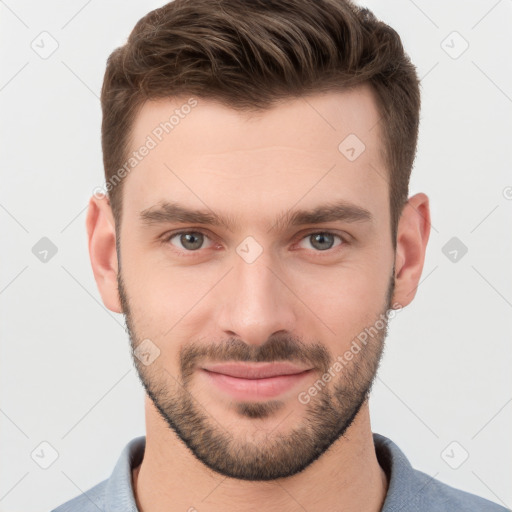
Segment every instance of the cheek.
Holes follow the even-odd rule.
[[[319,328],[338,343],[350,343],[351,339],[368,326],[372,324],[382,311],[386,296],[388,281],[388,277],[385,271],[378,272],[372,269],[351,267],[341,268],[324,275],[322,279],[301,279],[298,295],[310,309],[307,315],[307,322],[319,323]],[[329,329],[321,327],[326,325]]]
[[[148,338],[154,340],[161,350],[162,359],[175,364],[176,353],[182,340],[197,339],[206,325],[208,318],[213,318],[213,309],[218,302],[212,302],[212,290],[225,271],[214,265],[179,266],[172,264],[158,251],[126,251],[126,256],[122,266],[122,270],[130,305],[134,334],[140,339]]]

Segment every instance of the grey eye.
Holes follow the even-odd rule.
[[[340,241],[342,240],[340,236],[332,233],[324,232],[320,232],[307,235],[303,240],[310,241],[311,246],[315,249],[321,251],[325,251],[330,249],[334,247],[334,241],[337,237]]]
[[[175,238],[179,237],[179,242],[182,246],[177,248],[183,248],[189,251],[194,251],[200,249],[203,244],[206,237],[203,233],[191,231],[192,232],[183,232],[175,234],[169,238],[169,242],[170,241]]]

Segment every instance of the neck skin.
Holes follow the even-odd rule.
[[[162,419],[147,395],[145,399],[146,421],[146,447],[142,463],[132,471],[133,485],[137,507],[140,512],[167,512],[171,510],[221,512],[252,512],[263,510],[285,512],[340,510],[347,512],[377,512],[381,510],[387,491],[388,484],[386,475],[378,463],[370,425],[368,402],[363,405],[353,423],[346,432],[330,449],[303,471],[291,477],[276,481],[252,482],[228,478],[211,470],[200,462],[195,457]]]

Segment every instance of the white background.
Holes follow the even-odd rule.
[[[0,2],[1,64],[0,68],[1,156],[0,218],[3,248],[0,269],[1,400],[0,405],[0,511],[47,511],[108,477],[127,441],[144,433],[143,392],[132,365],[123,317],[104,309],[89,264],[85,227],[86,206],[94,188],[104,184],[100,142],[101,115],[99,97],[107,55],[124,41],[137,20],[162,2],[80,0],[35,2],[8,0]],[[512,0],[366,1],[377,16],[397,30],[422,79],[422,109],[419,148],[409,193],[425,192],[431,199],[432,229],[422,278],[415,301],[392,320],[385,355],[373,392],[372,430],[392,438],[405,453],[413,466],[449,484],[512,508],[512,374],[512,187],[511,157],[512,137]],[[30,455],[45,440],[60,454],[48,469],[39,468]],[[58,42],[58,50],[44,60],[30,46],[44,30]],[[58,253],[45,264],[35,257],[31,248],[44,236],[56,245]],[[467,245],[468,253],[453,263],[441,249],[454,236]],[[456,440],[455,458],[465,449],[470,457],[457,469],[452,469],[441,456],[445,448]],[[463,42],[454,30],[470,45],[457,59],[446,52],[459,53]]]

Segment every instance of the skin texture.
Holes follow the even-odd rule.
[[[354,339],[393,306],[406,307],[413,299],[421,276],[430,229],[429,199],[423,192],[410,197],[400,219],[396,251],[391,241],[388,174],[383,162],[379,115],[372,90],[366,85],[352,90],[292,99],[260,114],[245,115],[211,100],[202,99],[124,179],[123,217],[117,254],[114,220],[107,197],[91,197],[87,223],[92,269],[105,306],[125,315],[133,349],[148,338],[160,353],[149,366],[133,358],[146,392],[146,449],[143,462],[133,473],[137,504],[143,512],[196,509],[200,511],[314,510],[380,511],[387,489],[387,479],[376,458],[369,416],[368,393],[377,370],[387,332],[385,322],[356,355],[304,404],[299,399],[350,347]],[[208,382],[198,367],[218,361],[292,361],[315,368],[298,386],[270,400],[237,401]],[[370,211],[373,221],[334,221],[269,229],[285,212],[314,208],[340,199]],[[175,222],[150,225],[139,220],[140,213],[164,200],[177,202],[189,208],[213,211],[237,222],[232,232],[225,227]],[[189,98],[147,102],[136,119],[132,140],[133,149],[141,147],[150,133]],[[352,132],[365,144],[365,150],[352,162],[337,147]],[[250,264],[236,250],[250,236],[263,252]],[[197,235],[188,239],[170,234],[180,229]],[[312,235],[328,232],[341,237],[317,238]]]

